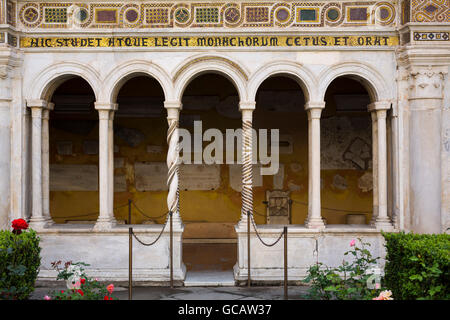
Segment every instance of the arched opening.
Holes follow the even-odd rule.
[[[181,149],[181,156],[183,163],[180,167],[180,193],[181,215],[185,227],[183,235],[183,259],[188,271],[231,270],[236,261],[236,234],[234,228],[240,217],[241,203],[240,189],[241,173],[239,164],[226,164],[226,153],[232,152],[235,160],[239,150],[235,144],[233,150],[226,152],[226,129],[241,129],[241,115],[239,111],[239,99],[237,91],[232,82],[224,76],[214,73],[206,73],[198,76],[187,85],[182,97],[183,109],[180,116],[180,134],[189,133],[191,138],[191,150]],[[200,147],[197,151],[194,146]]]
[[[322,113],[321,120],[321,212],[326,224],[368,224],[372,217],[374,198],[373,194],[372,151],[372,122],[370,113],[367,108],[372,101],[366,84],[363,79],[347,76],[341,76],[331,82],[325,94],[326,106]]]
[[[88,82],[78,76],[65,76],[63,81],[58,81],[59,85],[55,89],[49,100],[54,104],[54,108],[49,115],[49,206],[52,219],[57,223],[94,223],[98,216],[99,206],[98,167],[98,114],[94,107],[95,95]],[[46,205],[44,197],[44,214]]]
[[[273,158],[270,162],[279,162],[278,170],[272,175],[261,175],[261,154],[258,154],[258,164],[254,167],[253,178],[254,218],[257,224],[303,224],[308,214],[308,121],[305,109],[305,96],[299,82],[291,77],[282,75],[276,75],[265,80],[258,89],[256,97],[256,108],[253,118],[253,127],[259,135],[262,129],[268,129],[267,140],[258,138],[258,152],[263,143],[267,143],[270,153],[270,140],[271,134],[268,130],[279,129],[279,159]]]
[[[167,146],[166,138],[168,126],[164,106],[164,92],[158,81],[150,76],[140,74],[136,74],[128,77],[117,90],[117,100],[118,108],[114,116],[114,198],[115,218],[120,223],[128,222],[128,200],[132,200],[131,219],[131,224],[164,224],[166,220],[167,206],[167,166],[166,162]]]

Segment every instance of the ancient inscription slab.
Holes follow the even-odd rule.
[[[220,165],[191,164],[181,164],[180,167],[180,190],[217,190],[220,186]]]
[[[114,176],[114,192],[126,192],[127,190],[126,175],[124,174],[117,174],[115,175]]]
[[[134,164],[135,178],[135,186],[138,191],[163,191],[168,189],[167,184],[167,166],[165,162],[137,162]]]
[[[50,164],[50,191],[98,191],[98,169],[96,165],[77,165],[73,164],[69,165],[63,164]]]
[[[229,167],[229,175],[230,187],[234,190],[240,192],[241,192],[242,186],[242,165],[236,164],[230,164]],[[254,164],[252,170],[253,168],[253,183],[253,187],[259,187],[263,186],[263,179],[261,173],[261,169],[260,171],[261,165],[259,164]]]

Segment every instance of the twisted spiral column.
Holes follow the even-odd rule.
[[[181,224],[180,209],[179,198],[180,200],[179,191],[179,134],[178,130],[179,124],[179,113],[181,109],[181,102],[165,102],[165,107],[167,111],[168,128],[167,137],[168,148],[167,159],[168,174],[167,179],[168,190],[167,203],[168,210],[172,212],[174,222]]]
[[[253,202],[252,179],[252,140],[252,119],[253,111],[255,108],[255,102],[240,102],[240,109],[242,113],[242,192],[241,190],[242,203],[241,216],[240,225],[245,226],[247,222],[247,211],[253,212]]]

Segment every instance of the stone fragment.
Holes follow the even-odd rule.
[[[358,180],[358,187],[364,192],[368,192],[372,190],[373,188],[373,173],[371,172],[365,172]]]
[[[114,177],[114,192],[126,192],[127,190],[126,174],[115,174]]]
[[[349,187],[348,186],[346,179],[340,175],[338,175],[338,174],[334,176],[333,179],[332,187],[339,190],[345,190]]]
[[[83,165],[73,164],[69,165],[63,164],[50,164],[50,191],[98,191],[98,169],[96,165]]]

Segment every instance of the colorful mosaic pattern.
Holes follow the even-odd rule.
[[[45,8],[45,22],[48,23],[67,23],[67,8]]]
[[[412,22],[450,22],[450,0],[410,0],[411,8],[411,18],[410,16]]]
[[[414,40],[417,41],[448,41],[450,40],[449,33],[450,32],[414,32]]]
[[[86,28],[171,28],[175,27],[186,28],[207,27],[250,28],[273,27],[326,27],[368,25],[395,26],[397,13],[394,1],[317,1],[305,2],[283,1],[263,1],[259,2],[246,0],[229,2],[203,2],[153,1],[148,0],[132,3],[127,1],[106,3],[97,1],[87,2],[18,2],[18,19],[22,26],[30,28],[71,28],[73,20],[77,27]],[[438,0],[432,1],[412,0],[411,6],[427,13],[426,19],[440,19],[447,14],[444,8],[450,0]],[[426,20],[419,15],[417,19]],[[415,8],[411,14],[416,14]]]

